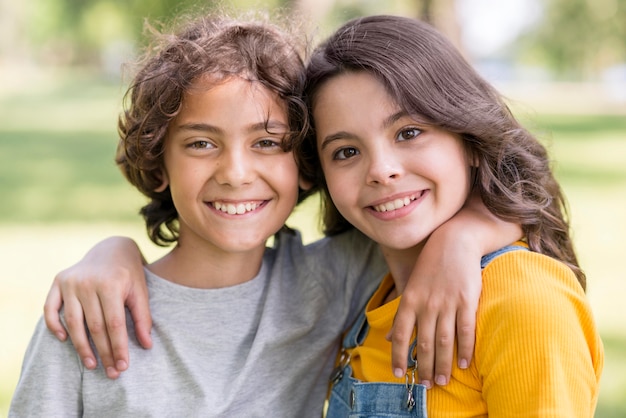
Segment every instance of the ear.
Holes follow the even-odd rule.
[[[165,191],[166,189],[169,185],[169,179],[167,175],[168,174],[163,171],[161,173],[162,181],[161,185],[154,189],[155,192],[159,193]]]
[[[310,190],[313,186],[313,183],[305,179],[300,175],[299,174],[298,183],[299,188],[305,191],[306,191]]]

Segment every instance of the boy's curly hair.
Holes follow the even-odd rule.
[[[308,115],[301,97],[304,70],[302,58],[303,49],[299,47],[296,36],[257,16],[239,20],[224,16],[205,15],[183,24],[180,30],[169,34],[161,33],[152,26],[147,27],[156,40],[147,49],[146,55],[139,61],[140,68],[125,95],[125,105],[118,124],[119,142],[116,157],[116,162],[129,182],[151,200],[139,211],[144,218],[150,239],[158,245],[165,246],[178,240],[178,214],[172,200],[169,187],[163,191],[156,191],[162,184],[164,143],[169,124],[180,111],[184,95],[200,77],[207,75],[218,81],[237,76],[259,83],[276,94],[286,105],[290,130],[283,143],[285,151],[291,150],[291,141],[305,132],[308,126]]]

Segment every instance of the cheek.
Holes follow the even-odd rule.
[[[280,183],[280,187],[286,191],[293,192],[297,195],[298,191],[299,173],[295,160],[291,154],[285,154],[287,155],[282,155],[278,158],[271,161],[266,169]]]
[[[472,171],[471,162],[468,158],[458,158],[457,163],[453,165],[443,178],[444,184],[448,184],[446,190],[448,190],[449,198],[453,205],[462,206],[471,190],[471,175]]]
[[[356,185],[353,185],[349,176],[331,169],[325,169],[324,172],[328,189],[330,196],[338,210],[343,213],[349,208],[357,190]]]
[[[332,196],[337,185],[335,181],[338,177],[328,165],[320,155],[320,165],[325,182],[328,189]]]
[[[207,162],[193,161],[177,161],[172,164],[167,165],[168,178],[170,189],[174,195],[191,197],[198,193],[203,188],[206,181],[212,174],[214,168],[212,164]]]
[[[345,211],[351,207],[351,202],[355,200],[359,185],[357,182],[359,176],[354,165],[348,167],[338,167],[336,162],[324,157],[329,157],[320,154],[320,161],[322,170],[329,193],[332,200],[337,209],[346,217]]]

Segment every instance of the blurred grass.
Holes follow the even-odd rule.
[[[0,185],[0,192],[4,199],[0,212],[0,222],[51,222],[105,220],[132,221],[143,199],[124,180],[116,168],[113,159],[117,141],[116,120],[123,93],[120,86],[102,81],[75,76],[61,79],[57,84],[54,80],[44,83],[46,88],[30,90],[23,94],[8,94],[0,97],[0,178],[4,179]]]
[[[116,121],[124,89],[119,83],[91,78],[81,74],[66,74],[43,79],[16,89],[0,89],[0,191],[3,199],[0,209],[0,245],[5,275],[0,283],[0,333],[4,339],[0,356],[0,417],[6,415],[12,392],[18,378],[22,355],[41,310],[46,293],[56,272],[76,261],[94,243],[110,234],[126,234],[138,240],[150,259],[163,253],[147,241],[137,212],[144,200],[123,178],[112,161],[117,140]],[[571,115],[548,111],[530,115],[527,109],[519,116],[548,146],[555,161],[555,169],[570,202],[573,226],[581,262],[589,277],[589,295],[605,344],[606,358],[597,417],[626,417],[626,323],[624,319],[622,295],[626,294],[626,275],[622,267],[623,238],[626,231],[626,115],[581,114]],[[317,236],[314,201],[296,211],[290,222],[302,229],[307,240]]]

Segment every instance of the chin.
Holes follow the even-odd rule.
[[[422,245],[427,237],[420,235],[421,236],[403,237],[399,237],[396,239],[384,239],[377,241],[379,244],[392,250],[401,251],[409,250]]]

